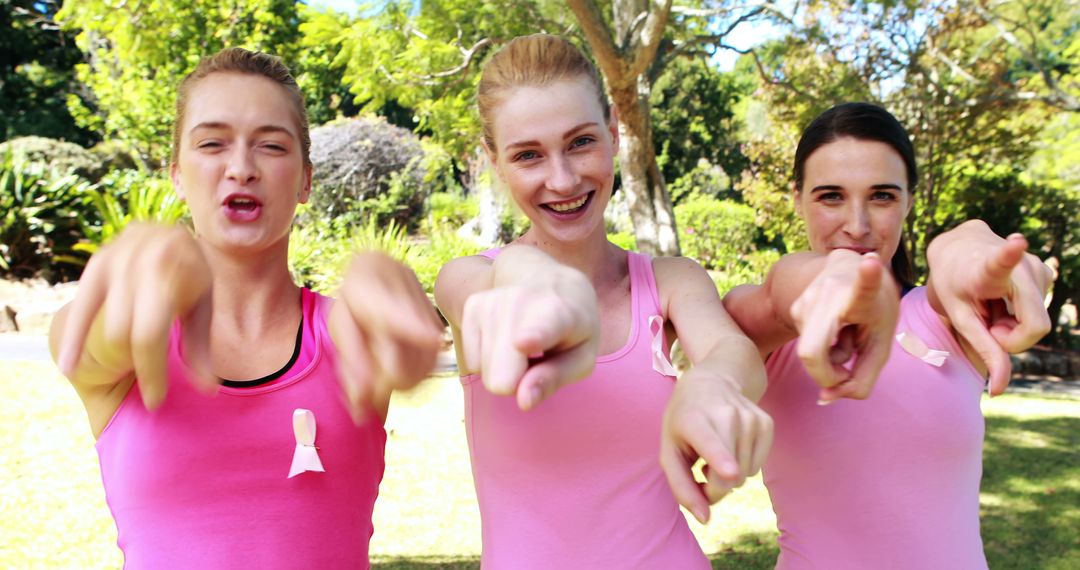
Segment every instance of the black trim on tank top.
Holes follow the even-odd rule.
[[[252,380],[241,381],[222,379],[222,386],[233,388],[251,388],[263,385],[273,381],[281,377],[291,369],[298,359],[301,350],[303,331],[303,317],[301,316],[300,324],[297,331],[294,350],[291,357],[287,363],[279,370],[266,376]]]

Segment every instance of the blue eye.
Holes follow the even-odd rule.
[[[537,152],[529,150],[530,151],[524,151],[514,156],[513,161],[527,161],[532,160],[539,157],[539,154]]]
[[[573,148],[585,146],[595,142],[595,138],[588,136],[584,136],[576,138],[572,141],[571,146]]]

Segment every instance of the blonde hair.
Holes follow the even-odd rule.
[[[180,146],[181,135],[188,97],[201,80],[214,73],[223,72],[239,73],[264,77],[278,83],[286,92],[297,116],[303,161],[306,166],[311,166],[309,121],[303,95],[290,71],[280,58],[261,52],[252,51],[241,48],[226,48],[211,56],[205,57],[198,63],[197,67],[182,80],[178,88],[172,138],[171,162],[176,163]]]
[[[559,81],[576,79],[582,77],[589,79],[595,89],[595,94],[603,112],[604,120],[610,121],[610,106],[602,86],[601,78],[595,67],[579,49],[567,40],[559,36],[547,34],[535,34],[515,38],[503,47],[484,65],[477,93],[477,104],[483,130],[484,141],[489,149],[494,149],[492,114],[495,107],[500,103],[505,92],[520,86],[542,87]]]

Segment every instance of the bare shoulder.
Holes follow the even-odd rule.
[[[655,257],[653,261],[653,269],[659,293],[663,299],[682,292],[709,290],[715,293],[715,285],[705,269],[696,261],[687,257]]]
[[[434,288],[435,301],[439,309],[451,324],[456,326],[465,303],[469,296],[480,290],[491,287],[493,259],[478,255],[453,259],[440,269]]]

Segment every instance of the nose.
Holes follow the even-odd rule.
[[[859,240],[869,234],[870,230],[870,217],[866,204],[852,204],[848,212],[844,223],[843,230],[846,235],[855,240]]]
[[[570,160],[561,155],[556,155],[548,162],[549,166],[548,175],[546,181],[546,187],[553,191],[561,193],[571,193],[575,192],[580,183],[580,179],[576,172],[574,167]]]
[[[236,145],[230,154],[225,173],[226,177],[242,185],[250,183],[258,178],[258,170],[252,155],[252,151],[244,145]]]

